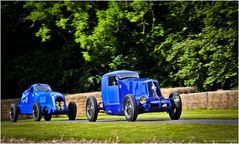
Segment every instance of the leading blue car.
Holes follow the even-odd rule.
[[[98,103],[95,97],[93,96],[88,97],[86,103],[86,114],[87,118],[91,123],[97,120],[99,110],[103,110],[106,114],[111,115],[120,115],[124,116],[129,121],[136,121],[138,114],[149,112],[168,112],[171,119],[176,120],[180,118],[182,110],[182,103],[180,95],[176,92],[172,92],[169,96],[169,98],[164,98],[160,90],[160,86],[158,81],[145,78],[139,78],[139,74],[136,71],[120,70],[118,71],[111,72],[102,76],[101,86],[101,90],[102,102]]]
[[[43,116],[46,121],[50,121],[52,117],[52,115],[67,114],[70,121],[71,120],[75,120],[76,115],[77,111],[76,103],[72,101],[69,104],[67,108],[65,97],[61,93],[57,92],[53,92],[50,86],[46,84],[37,83],[39,84],[34,84],[29,88],[25,91],[23,92],[21,100],[19,104],[11,104],[9,114],[10,119],[12,122],[16,122],[19,114],[26,115],[32,115],[35,121],[40,121],[42,117]]]

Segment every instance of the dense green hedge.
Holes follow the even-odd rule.
[[[37,82],[42,82],[51,84],[53,88],[62,92],[68,93],[100,90],[100,76],[106,72],[121,69],[126,69],[139,71],[141,76],[156,79],[160,81],[162,87],[187,86],[195,86],[201,91],[205,90],[226,89],[237,87],[238,67],[237,59],[238,55],[238,21],[238,2],[234,1],[226,2],[219,1],[215,2],[146,2],[142,1],[128,2],[62,2],[2,2],[2,12],[3,18],[7,17],[11,14],[13,18],[3,23],[3,27],[14,21],[16,23],[21,22],[26,32],[30,30],[34,35],[21,33],[23,37],[28,37],[36,42],[21,48],[22,44],[16,46],[18,51],[14,57],[8,57],[4,59],[2,76],[3,88],[6,95],[11,95],[5,89],[11,87],[17,88],[11,96],[16,97],[31,84]],[[4,27],[6,31],[2,35],[9,33],[12,34],[20,33],[19,30],[13,32],[10,28]],[[7,48],[8,44],[7,41],[3,48]],[[16,7],[21,10],[16,11]]]

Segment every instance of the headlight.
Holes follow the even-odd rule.
[[[143,96],[141,97],[140,98],[140,103],[142,104],[146,103],[146,98],[147,97]]]
[[[62,100],[60,103],[60,106],[64,106],[64,102]]]
[[[62,101],[61,100],[60,105],[60,106],[63,111],[64,107],[64,102]]]
[[[180,97],[177,95],[173,97],[174,102],[176,103],[180,101]]]
[[[59,101],[56,101],[55,104],[58,108],[59,105]]]

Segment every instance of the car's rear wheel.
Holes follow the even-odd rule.
[[[11,104],[9,112],[9,117],[12,122],[16,122],[18,118],[19,110],[17,105],[15,104]]]
[[[42,117],[41,105],[39,103],[35,103],[33,106],[33,110],[32,114],[35,121],[40,121]]]
[[[175,92],[172,92],[169,97],[170,98],[172,103],[172,107],[169,111],[169,115],[172,120],[178,120],[180,118],[182,110],[182,102],[181,98],[179,94]]]
[[[77,107],[75,102],[73,101],[71,101],[68,106],[68,116],[69,120],[75,120],[77,112]]]
[[[95,122],[97,119],[99,110],[98,107],[96,98],[93,96],[91,96],[87,98],[86,107],[86,113],[87,119],[91,122]]]
[[[135,99],[132,95],[127,95],[124,100],[124,113],[125,117],[128,121],[132,121],[131,122],[136,120],[138,115],[137,107]]]
[[[51,114],[48,114],[44,115],[45,122],[46,121],[51,121],[52,115]]]

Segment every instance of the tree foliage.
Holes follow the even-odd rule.
[[[9,82],[17,79],[17,86],[24,85],[24,89],[28,83],[41,82],[49,83],[58,89],[68,93],[99,90],[100,86],[100,76],[105,73],[113,70],[126,69],[139,71],[142,76],[158,79],[163,87],[182,86],[193,86],[201,90],[229,89],[237,86],[237,79],[238,75],[237,70],[238,26],[237,22],[238,12],[238,2],[233,1],[225,2],[152,2],[145,1],[121,2],[112,1],[108,2],[81,2],[62,1],[58,2],[21,2],[25,19],[31,27],[36,37],[42,40],[37,49],[25,54],[20,54],[15,59],[10,59],[7,63],[13,65],[13,67],[6,67],[6,71],[12,72],[4,74],[4,81]],[[10,10],[6,10],[6,14]]]
[[[236,18],[238,11],[235,6],[235,2],[228,3],[216,2],[208,2],[210,3],[195,4],[191,7],[196,11],[196,16],[192,20],[196,20],[201,19],[201,25],[203,26],[199,25],[200,31],[190,31],[186,38],[181,40],[173,45],[169,52],[172,53],[167,56],[167,61],[176,61],[172,62],[180,69],[178,72],[172,74],[171,76],[179,80],[184,78],[184,84],[188,86],[192,86],[197,85],[198,88],[202,90],[218,89],[219,88],[227,89],[236,85],[237,85],[237,46],[238,40]],[[181,13],[180,15],[185,15],[185,13]]]

